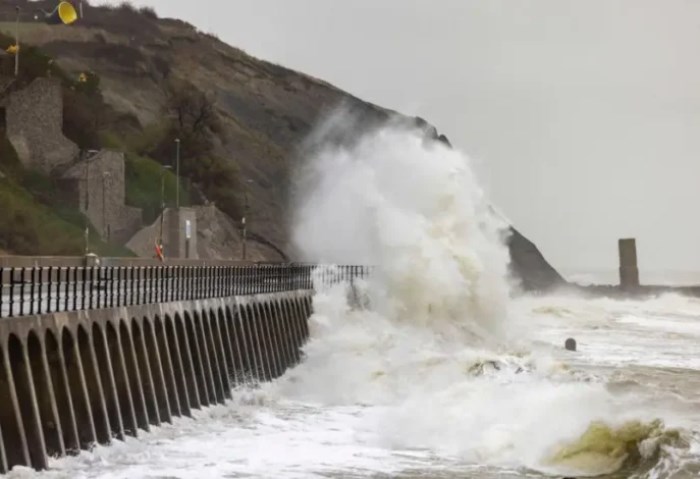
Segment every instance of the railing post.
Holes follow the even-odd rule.
[[[144,269],[145,296],[143,304],[149,304],[153,302],[153,293],[154,295],[153,286],[153,266],[145,266]]]
[[[15,268],[10,268],[10,296],[9,301],[10,305],[9,310],[9,315],[10,317],[14,316],[15,289],[15,281],[14,276]]]
[[[192,300],[194,297],[195,280],[194,273],[194,266],[187,266],[187,282],[186,291],[188,300]]]
[[[199,296],[199,276],[200,272],[199,271],[201,267],[197,266],[192,266],[191,275],[191,299],[196,300]]]
[[[85,267],[81,267],[81,280],[82,278],[81,285],[81,309],[85,310],[86,306],[86,294],[87,272],[87,268]]]
[[[78,309],[77,302],[77,295],[78,273],[77,275],[78,268],[73,266],[72,271],[73,275],[73,279],[72,286],[73,284],[72,299],[73,297],[72,306],[72,310],[75,311]]]
[[[120,307],[121,303],[121,283],[120,283],[122,267],[118,266],[113,268],[113,281],[116,288],[116,295],[115,302],[114,306]]]
[[[229,266],[225,266],[223,270],[224,278],[224,282],[225,296],[230,298],[231,294],[231,281],[230,283],[231,278],[230,273],[231,267]]]
[[[64,295],[63,300],[63,311],[68,311],[69,309],[70,282],[69,267],[65,267],[63,294]]]
[[[155,303],[163,303],[163,296],[164,290],[162,282],[162,266],[156,266],[154,271],[155,279]]]
[[[21,280],[20,287],[20,316],[24,316],[25,291],[25,269],[23,266],[20,270],[20,282]]]
[[[176,301],[176,277],[175,273],[177,268],[176,266],[167,266],[166,269],[166,273],[168,280],[169,287],[168,288],[170,302]]]
[[[9,309],[9,317],[15,316],[14,315],[15,290],[15,282],[14,275],[15,268],[10,268],[10,286]]]
[[[157,276],[157,267],[153,266],[149,268],[149,282],[150,286],[149,290],[150,292],[148,304],[154,304],[157,300],[157,280],[156,282]]]
[[[37,314],[40,315],[42,314],[43,306],[43,272],[44,268],[40,266],[37,269],[37,277],[38,275],[37,288],[38,292],[37,297]]]
[[[137,268],[133,266],[129,267],[128,272],[130,279],[129,284],[130,294],[130,298],[128,298],[128,305],[131,306],[137,304],[138,298],[134,295],[138,292],[137,285]]]
[[[29,314],[32,315],[34,314],[35,288],[35,272],[36,268],[32,266],[30,273],[30,297]]]
[[[216,297],[216,285],[215,266],[209,266],[208,268],[209,278],[209,282],[207,290],[205,292],[204,298]]]
[[[93,303],[94,297],[93,299],[94,279],[94,274],[95,266],[86,267],[87,271],[87,283],[88,305],[88,309],[93,309]]]
[[[143,304],[145,301],[145,296],[146,292],[145,287],[145,267],[138,266],[136,270],[136,305]]]
[[[105,306],[111,308],[114,306],[114,302],[113,275],[113,267],[108,265],[105,269],[105,302]]]

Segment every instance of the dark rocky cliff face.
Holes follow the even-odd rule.
[[[540,291],[544,292],[550,290],[566,285],[566,281],[547,261],[534,243],[533,243],[511,226],[508,241],[508,246],[510,251],[511,261],[510,269],[514,277],[518,280],[522,289],[526,291]]]
[[[291,179],[299,160],[297,149],[320,119],[341,105],[361,120],[364,128],[383,123],[397,113],[363,101],[320,80],[255,58],[179,20],[159,19],[150,12],[139,11],[127,6],[108,8],[88,6],[85,10],[85,19],[69,27],[54,27],[28,21],[22,27],[23,41],[39,46],[54,58],[64,70],[76,76],[87,70],[98,75],[104,100],[118,113],[118,124],[103,125],[104,129],[126,135],[151,129],[163,121],[168,95],[168,85],[175,81],[187,82],[192,88],[211,95],[215,100],[218,127],[212,132],[215,153],[235,166],[239,180],[230,187],[236,190],[242,212],[246,195],[250,206],[249,225],[252,235],[282,250],[287,250],[288,236],[287,224]],[[563,280],[530,242],[515,231],[509,242],[514,272],[521,278],[524,289],[547,288]],[[8,0],[0,4],[0,20],[14,20],[14,7],[19,4],[26,13],[41,8],[49,10],[55,2],[44,1]],[[402,117],[424,129],[428,137],[449,145],[449,140],[423,119]],[[199,158],[184,156],[182,163],[199,161]]]

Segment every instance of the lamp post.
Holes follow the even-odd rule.
[[[175,141],[176,145],[176,208],[179,209],[180,205],[180,139],[176,137]]]
[[[110,230],[109,223],[107,219],[106,206],[106,184],[107,180],[110,176],[109,172],[106,171],[102,173],[102,207],[103,229],[103,237],[109,242]]]
[[[248,185],[253,183],[253,180],[247,178],[244,193],[244,213],[241,220],[242,234],[242,260],[246,260],[247,256],[247,217],[249,213],[248,189],[249,189]]]
[[[85,255],[89,254],[89,196],[90,192],[89,187],[89,164],[93,154],[97,153],[97,150],[81,150],[80,155],[81,155],[81,159],[85,164],[84,176],[85,186],[85,208],[84,212],[85,220],[85,230],[84,234],[85,238]]]
[[[19,58],[20,54],[19,37],[19,31],[20,11],[20,7],[16,5],[16,14],[15,37],[15,45],[16,49],[15,54],[15,65],[14,74],[16,78],[19,72]]]
[[[173,168],[169,165],[163,165],[161,173],[161,209],[160,222],[159,243],[162,248],[163,242],[163,229],[165,209],[165,182],[164,180],[166,171]]]

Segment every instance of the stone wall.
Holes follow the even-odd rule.
[[[142,214],[141,209],[125,205],[125,162],[123,153],[106,150],[102,150],[74,164],[63,173],[62,178],[74,189],[76,205],[82,212],[86,214],[92,224],[102,237],[114,242],[123,244],[137,231],[142,227]]]
[[[11,93],[6,100],[6,114],[7,136],[17,153],[20,160],[25,167],[38,170],[46,174],[52,173],[56,168],[70,164],[77,159],[79,148],[63,135],[63,101],[60,80],[50,78],[38,78],[24,89]]]

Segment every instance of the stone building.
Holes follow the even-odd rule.
[[[197,218],[198,208],[180,207],[182,208],[166,208],[162,217],[162,240],[164,256],[170,258],[199,259],[198,248],[198,235]],[[126,245],[129,249],[141,257],[153,257],[155,253],[155,245],[161,235],[161,216],[153,224],[145,227],[135,234]]]
[[[125,161],[123,153],[106,150],[101,150],[88,155],[68,168],[61,176],[67,188],[75,192],[74,199],[76,207],[87,216],[91,223],[104,239],[117,243],[124,244],[142,225],[142,209],[125,205]]]
[[[69,164],[77,159],[79,148],[63,135],[63,101],[60,80],[52,78],[37,78],[27,87],[9,94],[5,102],[5,120],[7,137],[17,153],[19,159],[26,168],[37,170],[50,175],[55,169]]]

